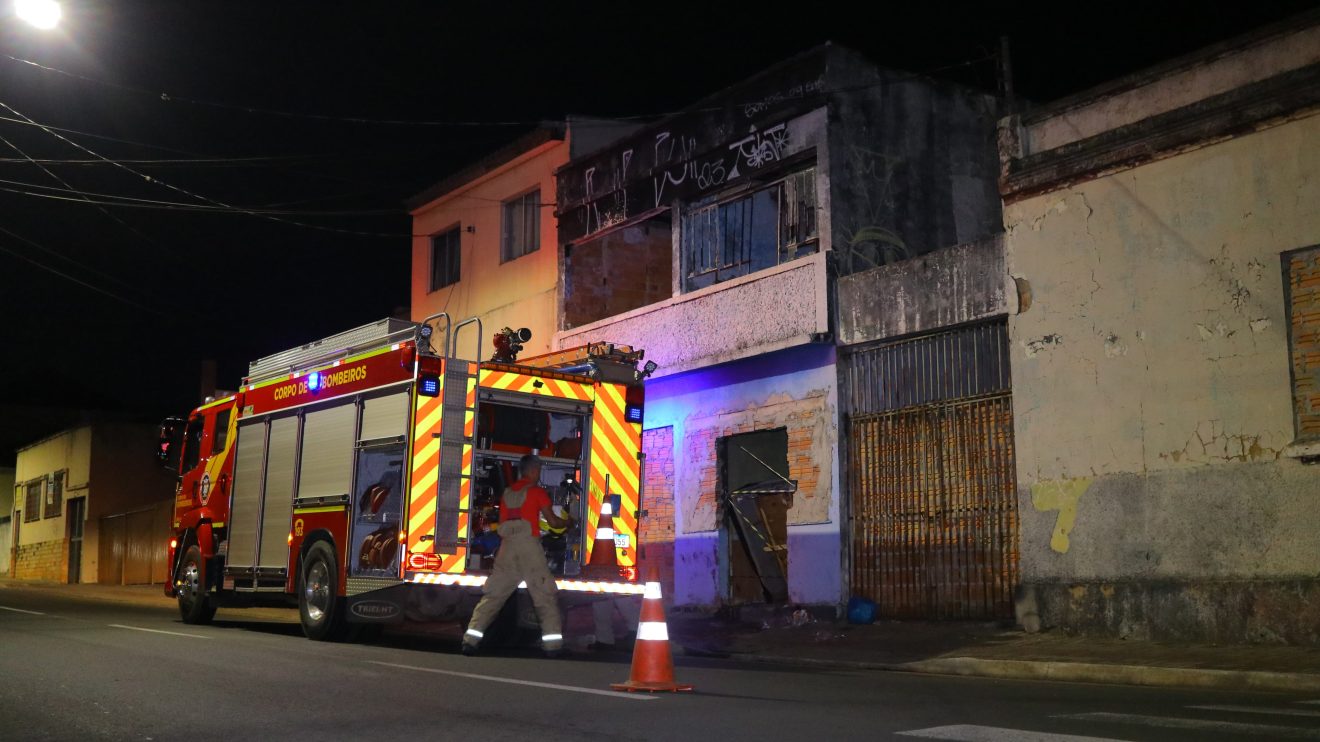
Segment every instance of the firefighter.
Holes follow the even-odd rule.
[[[554,513],[549,495],[538,483],[542,467],[540,459],[533,455],[525,455],[519,462],[521,478],[505,489],[501,498],[499,531],[501,542],[492,573],[487,581],[463,639],[462,650],[466,656],[475,653],[485,630],[496,618],[505,602],[521,582],[525,582],[542,627],[542,646],[548,656],[558,656],[563,650],[562,617],[557,600],[557,587],[548,566],[539,537],[541,517],[552,527],[565,528],[573,521],[572,515],[562,518]]]

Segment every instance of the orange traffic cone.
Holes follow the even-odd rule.
[[[628,692],[641,691],[655,692],[660,691],[692,691],[693,685],[675,683],[672,658],[669,646],[667,625],[661,600],[661,589],[655,569],[653,567],[648,574],[632,662],[630,679],[626,683],[611,684],[611,689]]]
[[[609,579],[616,580],[620,577],[614,537],[612,506],[607,498],[602,504],[590,558],[584,570],[585,575],[599,579]]]

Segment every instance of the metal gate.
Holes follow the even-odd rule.
[[[852,529],[851,592],[874,600],[882,617],[924,619],[1004,619],[1013,616],[1013,592],[1018,581],[1018,525],[1007,332],[1002,321],[852,351],[844,358]]]

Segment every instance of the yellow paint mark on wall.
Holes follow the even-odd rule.
[[[1069,535],[1073,529],[1076,517],[1078,501],[1089,488],[1092,482],[1091,478],[1081,478],[1065,480],[1038,482],[1031,485],[1031,496],[1033,505],[1038,512],[1059,511],[1050,544],[1051,549],[1059,553],[1066,553],[1070,546]]]

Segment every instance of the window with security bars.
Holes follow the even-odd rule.
[[[1311,441],[1320,440],[1320,246],[1314,246],[1283,255],[1288,291],[1287,304],[1296,436],[1298,440]]]
[[[738,197],[696,209],[684,215],[681,230],[684,261],[684,290],[690,291],[761,270],[816,252],[819,248],[815,178],[815,168],[809,168],[794,173],[778,181]]]
[[[24,512],[24,522],[33,522],[39,520],[41,516],[41,498],[45,483],[44,478],[26,484]]]
[[[540,189],[503,203],[501,254],[501,262],[506,262],[538,250],[540,245]]]
[[[451,229],[431,237],[431,267],[429,291],[435,291],[458,282],[461,276],[461,228],[457,226]]]
[[[57,517],[61,514],[63,501],[62,497],[66,475],[65,470],[52,474],[46,493],[44,517],[49,518]]]

